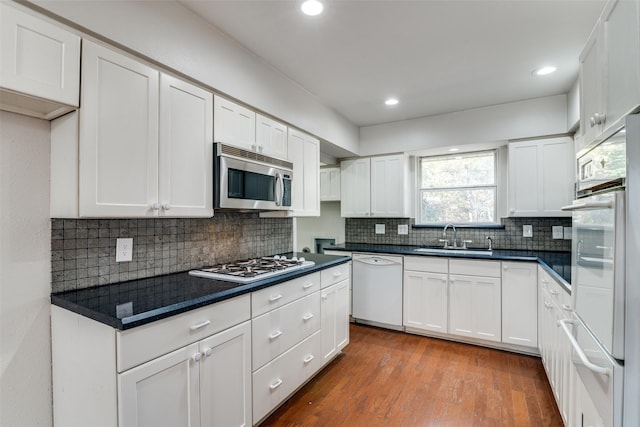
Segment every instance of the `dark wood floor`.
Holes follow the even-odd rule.
[[[352,324],[350,343],[336,359],[278,410],[263,422],[262,426],[516,426],[563,426],[540,359],[496,350]]]

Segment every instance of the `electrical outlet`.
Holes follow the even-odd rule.
[[[523,225],[523,237],[532,237],[533,235],[532,229],[532,225]]]
[[[385,234],[385,224],[375,224],[375,233],[378,234]]]
[[[567,240],[571,240],[572,238],[572,227],[564,227],[563,236],[564,239]]]
[[[552,238],[555,239],[563,239],[564,237],[564,227],[562,226],[552,226]]]
[[[398,235],[408,235],[408,225],[406,224],[399,224],[398,227]]]
[[[116,241],[116,262],[121,262],[132,261],[133,238],[117,238]]]

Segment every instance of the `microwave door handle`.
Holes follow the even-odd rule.
[[[605,202],[583,202],[577,203],[570,205],[561,207],[561,211],[574,211],[581,210],[606,209],[610,209],[614,206],[610,200]]]
[[[276,173],[275,185],[276,187],[276,198],[275,202],[276,206],[282,206],[284,195],[284,182],[282,174],[278,173]]]

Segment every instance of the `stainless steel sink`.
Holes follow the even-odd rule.
[[[428,253],[441,254],[450,254],[473,255],[477,255],[492,256],[492,250],[478,249],[473,249],[453,248],[431,247],[421,247],[414,250],[416,252]]]

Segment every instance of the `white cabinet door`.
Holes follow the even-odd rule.
[[[501,341],[501,287],[499,278],[461,275],[449,275],[450,289],[450,319],[449,332],[452,334],[499,342]]]
[[[603,35],[605,43],[606,59],[606,65],[604,71],[605,82],[603,100],[606,111],[605,123],[603,127],[605,131],[622,117],[634,111],[640,104],[640,2],[636,1],[619,0],[608,4],[602,17]]]
[[[194,355],[199,354],[197,342],[158,358],[118,375],[118,393],[119,427],[173,427],[177,426],[200,427],[199,380],[200,363],[193,359]]]
[[[573,199],[574,167],[574,156],[573,141],[568,136],[543,140],[509,143],[508,187],[509,201],[509,216],[548,217],[569,216],[570,212],[561,211],[561,207],[570,204]]]
[[[447,274],[427,272],[409,271],[405,270],[404,275],[404,304],[403,308],[404,326],[424,330],[446,333],[448,332],[448,286]]]
[[[152,208],[158,201],[158,111],[159,73],[150,67],[119,53],[85,40],[83,44],[83,76],[82,107],[80,111],[79,189],[80,195],[79,215],[83,217],[101,216],[124,217],[135,217],[154,216],[157,212]]]
[[[320,216],[320,201],[319,196],[320,192],[319,179],[319,141],[309,135],[294,129],[289,129],[288,136],[288,158],[293,164],[292,201],[293,216]]]
[[[214,141],[222,143],[232,145],[253,151],[256,147],[256,113],[235,103],[218,96],[214,96]]]
[[[537,347],[537,269],[537,263],[509,262],[502,261],[502,342],[506,343],[531,347]]]
[[[286,160],[288,156],[287,127],[281,123],[256,113],[256,145],[255,150],[263,154],[273,157]]]
[[[202,356],[200,363],[200,399],[201,427],[234,426],[250,426],[252,422],[251,387],[251,325],[248,321],[203,340],[200,344],[200,349]]]
[[[62,28],[16,8],[9,6],[7,2],[2,2],[0,6],[1,10],[0,75],[0,87],[35,97],[75,107],[79,106],[80,66],[80,37]],[[6,108],[12,111],[29,114],[29,110],[34,110],[40,114],[30,114],[47,119],[51,119],[72,109],[44,101],[30,102],[24,99],[20,100],[3,91],[2,98],[3,105],[8,101],[18,109]],[[11,101],[17,101],[16,105]]]
[[[160,83],[159,190],[160,216],[213,217],[213,174],[212,170],[213,142],[213,95],[209,92],[171,76],[162,74]]]
[[[321,328],[323,364],[329,361],[343,348],[349,343],[349,301],[350,297],[349,284],[349,280],[344,280],[336,284],[321,290]]]
[[[370,213],[370,158],[359,159],[342,161],[340,177],[341,181],[341,216],[346,217],[368,217]]]
[[[585,46],[579,58],[580,100],[581,109],[580,114],[580,128],[584,139],[587,143],[593,140],[601,131],[601,126],[595,123],[595,115],[605,114],[602,108],[602,82],[603,80],[601,63],[603,54],[599,51],[603,49],[602,45],[601,26],[597,25],[594,29]]]
[[[336,167],[320,169],[320,201],[340,201],[341,197],[340,168]]]
[[[371,209],[370,207],[371,216],[384,217],[401,217],[405,215],[404,205],[405,189],[404,182],[405,172],[403,155],[390,155],[392,156],[371,157]]]

